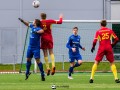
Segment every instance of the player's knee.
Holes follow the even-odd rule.
[[[27,61],[30,62],[31,62],[31,58],[27,58]]]
[[[82,64],[82,60],[79,60],[78,63],[80,66]]]
[[[36,62],[37,64],[40,63],[40,59],[37,59],[36,57]]]

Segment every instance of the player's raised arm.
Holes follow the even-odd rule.
[[[18,18],[21,22],[27,26],[29,26],[29,22],[22,20],[24,19]]]
[[[60,14],[59,19],[60,20],[55,23],[57,24],[62,24],[63,16],[63,14]]]

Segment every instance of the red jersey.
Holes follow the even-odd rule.
[[[101,47],[104,46],[102,47],[107,46],[111,46],[111,39],[114,38],[114,39],[117,38],[117,37],[114,32],[110,29],[105,27],[102,27],[101,29],[97,31],[94,39],[94,43],[98,42],[96,41],[99,40],[99,46]]]
[[[53,48],[53,40],[52,33],[51,29],[52,31],[51,27],[53,27],[50,25],[55,24],[62,24],[62,18],[60,18],[59,21],[53,20],[43,20],[41,21],[42,25],[41,27],[44,31],[44,32],[41,36],[41,49],[49,49]]]

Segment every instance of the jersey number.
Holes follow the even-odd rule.
[[[47,30],[47,29],[46,25],[43,25],[43,30]]]
[[[102,40],[107,39],[109,39],[109,33],[102,33]]]

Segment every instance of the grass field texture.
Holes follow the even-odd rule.
[[[52,90],[51,86],[54,85],[56,86],[56,90],[120,90],[120,83],[115,83],[113,76],[113,74],[111,73],[96,73],[95,75],[95,79],[93,84],[89,83],[90,73],[75,73],[72,75],[74,79],[73,80],[69,80],[67,77],[68,74],[66,73],[57,73],[53,76],[46,76],[46,81],[41,81],[40,75],[38,74],[31,74],[28,80],[23,80],[25,79],[25,75],[23,74],[0,74],[0,90]],[[120,77],[120,73],[118,73],[119,78]]]

